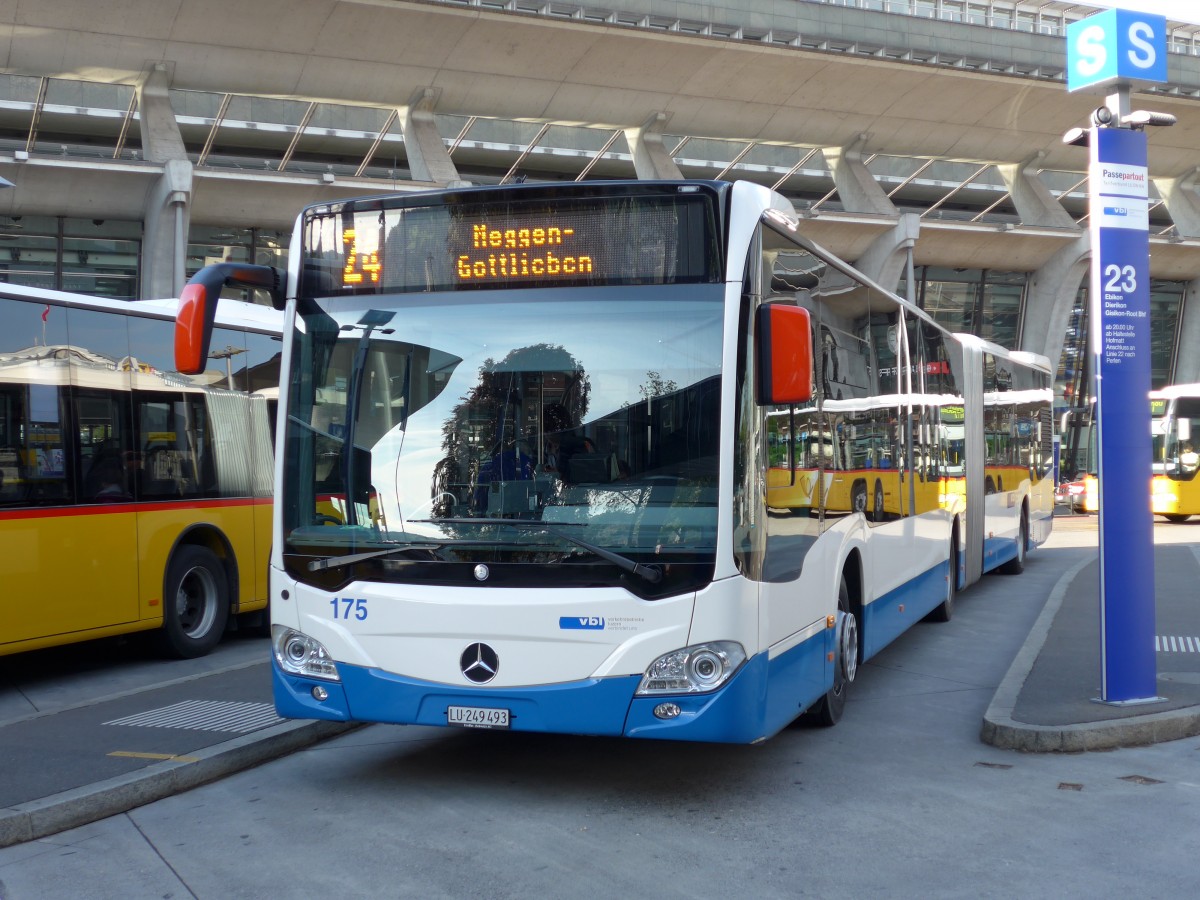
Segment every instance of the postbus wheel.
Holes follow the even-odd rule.
[[[833,686],[809,712],[811,719],[821,726],[832,727],[842,718],[850,683],[854,680],[857,670],[859,649],[859,637],[857,619],[851,608],[848,584],[843,574],[839,587],[838,602],[839,625],[836,632],[834,655],[834,675]]]
[[[1168,521],[1174,523],[1183,523],[1188,521],[1192,516],[1185,514],[1164,514],[1164,518]]]
[[[168,654],[177,658],[193,658],[205,655],[213,650],[221,638],[228,618],[230,605],[226,574],[218,557],[206,547],[186,545],[177,549],[168,567],[164,588],[164,619],[161,634],[162,647]]]
[[[867,490],[865,481],[859,480],[854,482],[851,491],[851,511],[866,513],[867,509]]]

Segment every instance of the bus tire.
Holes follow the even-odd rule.
[[[957,529],[952,533],[949,560],[948,559],[949,570],[947,580],[946,598],[925,617],[928,621],[941,623],[948,622],[952,618],[957,594],[957,585],[959,558],[959,550]]]
[[[873,520],[876,522],[882,522],[885,518],[885,506],[884,491],[880,480],[876,480],[874,488],[873,507],[872,506]]]
[[[160,636],[162,647],[168,655],[183,659],[200,657],[212,651],[221,639],[229,616],[230,604],[227,577],[220,560],[211,550],[201,546],[185,545],[177,549],[168,566],[164,584],[163,607],[163,624]]]
[[[839,622],[834,651],[834,680],[831,688],[808,713],[811,719],[820,726],[831,727],[839,722],[844,712],[849,686],[856,677],[859,653],[859,637],[857,619],[851,607],[849,588],[844,574],[839,585],[838,604]]]
[[[1192,516],[1185,514],[1164,514],[1164,518],[1168,521],[1174,523],[1183,523],[1188,521]]]
[[[998,571],[1007,575],[1021,574],[1024,570],[1028,544],[1029,529],[1027,513],[1023,507],[1021,516],[1017,544],[1017,555],[999,567]]]
[[[865,514],[867,510],[867,490],[865,481],[859,480],[854,482],[851,489],[851,512],[860,512]]]

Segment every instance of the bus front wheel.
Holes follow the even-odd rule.
[[[196,658],[211,652],[220,640],[228,618],[230,605],[227,578],[220,560],[212,551],[200,546],[183,546],[176,551],[168,568],[164,588],[163,607],[164,618],[161,635],[161,642],[166,653],[177,658]]]
[[[835,640],[833,686],[810,711],[811,718],[820,726],[831,727],[840,721],[845,707],[849,686],[856,676],[859,651],[859,636],[857,619],[851,607],[849,589],[844,575],[839,586],[838,607],[838,623]]]

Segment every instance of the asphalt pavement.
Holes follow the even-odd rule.
[[[8,657],[0,679],[0,848],[55,834],[209,782],[326,739],[354,727],[335,723],[281,720],[273,712],[265,641],[248,644],[224,663],[146,686],[148,665],[122,690],[81,703],[50,703],[47,710],[22,714],[20,690],[3,683],[14,662]],[[997,690],[983,720],[980,739],[999,748],[1037,752],[1072,752],[1140,745],[1200,735],[1200,518],[1189,524],[1155,526],[1157,696],[1153,702],[1119,705],[1100,702],[1098,558],[1085,553],[1059,575],[1026,641]],[[1058,517],[1049,546],[1096,547],[1096,517]]]

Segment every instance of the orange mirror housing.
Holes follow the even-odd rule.
[[[182,292],[176,316],[174,347],[176,370],[182,374],[193,375],[202,373],[205,369],[215,315],[216,297],[210,298],[205,285],[193,282],[185,286]]]
[[[275,309],[283,309],[285,305],[283,272],[272,267],[231,263],[218,263],[203,267],[190,279],[181,294],[176,316],[175,341],[175,362],[177,371],[182,374],[195,375],[203,372],[206,365],[218,301],[223,287],[231,285],[260,289],[269,292]]]
[[[810,314],[807,309],[782,303],[768,303],[758,307],[756,323],[757,351],[756,358],[757,380],[757,402],[761,405],[795,405],[811,401],[813,394],[813,343]]]

